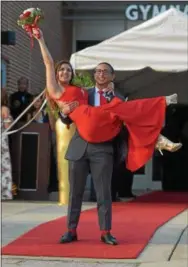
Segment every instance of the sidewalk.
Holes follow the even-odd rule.
[[[15,266],[22,267],[41,267],[45,266],[54,267],[101,267],[99,266],[108,267],[184,267],[188,267],[188,211],[185,211],[174,218],[158,230],[150,241],[150,242],[141,255],[136,260],[110,260],[88,259],[56,258],[41,258],[27,257],[3,256],[2,263],[2,267],[11,267]],[[39,202],[2,202],[2,246],[7,244],[29,230],[41,223],[55,219],[64,215],[66,215],[67,207],[65,206],[58,206],[57,203],[51,202],[47,202],[43,203]],[[83,210],[89,209],[95,207],[95,203],[84,203]]]

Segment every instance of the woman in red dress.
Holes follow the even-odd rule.
[[[60,82],[56,80],[56,77],[53,60],[47,48],[43,38],[42,32],[40,30],[40,39],[37,38],[38,34],[38,30],[33,30],[34,37],[38,40],[46,69],[46,85],[49,96],[59,105],[63,102],[70,102],[77,101],[78,105],[69,116],[76,125],[78,131],[82,138],[91,143],[98,143],[108,141],[114,138],[119,132],[121,128],[122,122],[126,124],[129,134],[128,146],[127,167],[130,171],[135,171],[144,165],[150,159],[157,144],[158,146],[161,138],[160,133],[164,122],[165,116],[166,105],[171,103],[171,96],[167,97],[160,97],[124,102],[118,98],[114,97],[111,102],[98,107],[93,107],[88,105],[88,95],[86,90],[75,86],[62,86]],[[166,146],[163,148],[173,151],[179,149],[182,145],[179,143],[173,144],[170,149]]]

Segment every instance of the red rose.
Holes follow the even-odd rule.
[[[24,18],[28,18],[30,16],[31,12],[29,11],[26,12],[21,15],[23,19]]]
[[[19,19],[23,19],[24,18],[22,13],[19,17]]]

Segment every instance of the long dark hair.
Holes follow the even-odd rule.
[[[62,64],[66,64],[69,65],[69,66],[71,70],[71,78],[69,84],[72,84],[72,81],[74,77],[74,73],[73,68],[69,61],[67,60],[60,60],[62,61],[58,61],[55,65],[55,75],[57,75],[57,74],[60,69],[62,65]],[[50,107],[50,108],[54,110],[57,106],[56,102],[51,98],[50,97],[48,92],[46,89],[46,96],[48,103],[48,104]]]
[[[56,76],[58,72],[63,64],[65,64],[69,65],[69,66],[71,70],[71,78],[69,84],[72,84],[72,81],[74,77],[74,73],[73,68],[71,64],[68,60],[60,60],[62,61],[58,61],[55,65],[55,74]]]

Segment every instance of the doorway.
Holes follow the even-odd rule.
[[[168,137],[171,140],[175,142],[182,142],[183,146],[180,150],[174,153],[165,152],[163,158],[162,157],[163,173],[162,182],[163,190],[168,191],[188,191],[188,178],[187,180],[188,174],[188,105],[177,105],[174,107],[169,107],[167,110],[166,122],[166,126],[164,130],[164,135]]]
[[[139,190],[149,191],[152,190],[161,190],[162,188],[162,183],[159,179],[159,181],[155,181],[153,178],[153,159],[151,159],[145,166],[140,169],[134,174],[133,183],[133,187],[132,189],[136,191]]]

